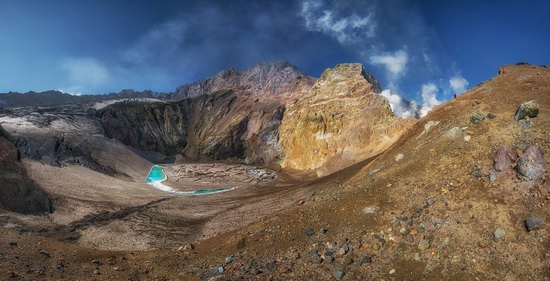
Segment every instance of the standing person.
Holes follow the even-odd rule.
[[[457,95],[455,92],[454,97],[456,100]]]

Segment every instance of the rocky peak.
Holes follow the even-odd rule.
[[[345,83],[345,88],[350,88],[350,82],[357,86],[367,83],[370,84],[370,91],[353,91],[353,93],[363,93],[370,92],[381,93],[381,87],[379,81],[371,74],[366,72],[361,63],[345,63],[343,64],[337,64],[334,68],[330,69],[326,69],[322,74],[319,80],[316,84],[317,87],[324,87],[327,85],[340,85],[344,86]]]
[[[310,88],[314,81],[314,79],[297,70],[297,67],[283,60],[272,63],[260,63],[244,72],[234,68],[224,70],[213,76],[196,82],[179,87],[174,95],[174,99],[180,99],[189,98],[224,90],[244,90],[260,96],[286,96],[303,92]]]
[[[287,109],[279,130],[282,145],[285,152],[285,157],[281,166],[299,170],[317,169],[318,175],[326,174],[352,164],[357,161],[371,157],[381,152],[395,142],[404,131],[413,124],[394,115],[386,98],[378,94],[380,87],[379,83],[371,74],[367,74],[361,64],[340,64],[332,69],[325,70],[320,78],[306,95],[295,104]]]

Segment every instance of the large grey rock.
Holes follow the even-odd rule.
[[[506,145],[501,145],[497,150],[494,156],[493,163],[494,161],[494,169],[498,172],[506,171],[507,170],[511,168],[512,162],[512,155],[515,153],[510,146]]]
[[[518,160],[517,171],[520,178],[527,181],[532,181],[537,180],[543,177],[546,171],[546,164],[545,160],[543,156],[543,150],[537,145],[531,145],[525,149],[525,150]]]
[[[534,100],[530,100],[532,101],[525,102],[520,105],[515,114],[515,120],[519,120],[523,119],[527,117],[532,118],[537,116],[539,112],[539,108],[538,103]]]
[[[481,111],[478,110],[472,115],[470,119],[471,123],[476,124],[478,124],[485,119],[485,113]]]

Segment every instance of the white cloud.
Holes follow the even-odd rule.
[[[391,93],[391,90],[387,89],[381,92],[381,95],[386,98],[389,102],[392,110],[396,115],[401,117],[405,119],[410,117],[414,117],[417,115],[418,107],[415,102],[410,103],[400,97],[399,95]]]
[[[299,15],[305,20],[305,26],[307,30],[321,32],[330,36],[338,40],[339,43],[346,45],[356,42],[365,38],[374,38],[376,33],[376,25],[374,21],[375,14],[370,10],[365,17],[361,17],[354,13],[346,17],[339,17],[337,14],[337,9],[332,10],[324,9],[323,4],[319,1],[312,0],[310,1],[303,1]]]
[[[465,92],[469,83],[466,79],[459,75],[455,75],[454,77],[449,80],[450,85],[454,93],[459,94]]]
[[[404,75],[407,69],[408,57],[408,53],[404,50],[399,50],[392,54],[388,53],[383,55],[374,55],[369,58],[369,62],[374,65],[383,65],[388,73],[388,78],[390,82],[394,82],[403,75]]]
[[[62,64],[62,68],[66,73],[71,84],[65,91],[72,92],[94,91],[109,83],[111,79],[111,73],[107,67],[97,59],[89,57],[83,58],[67,58]]]
[[[441,103],[437,98],[436,96],[438,91],[438,88],[432,83],[427,83],[429,84],[424,84],[422,85],[421,94],[423,103],[421,108],[419,112],[419,116],[422,117],[426,116],[431,109]]]

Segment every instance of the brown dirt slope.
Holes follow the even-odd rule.
[[[548,225],[550,221],[550,188],[547,171],[542,180],[528,182],[520,180],[512,168],[499,173],[493,182],[490,178],[494,155],[499,145],[510,145],[519,155],[528,145],[537,144],[545,151],[546,167],[550,159],[550,68],[527,65],[502,67],[498,76],[474,88],[463,95],[436,108],[410,130],[394,145],[382,155],[366,165],[354,176],[353,170],[339,172],[354,177],[344,183],[321,180],[315,183],[316,189],[303,205],[244,229],[234,236],[222,238],[228,241],[248,240],[247,248],[239,249],[226,242],[225,247],[213,247],[223,243],[216,239],[200,246],[230,255],[240,255],[232,262],[265,269],[265,275],[283,279],[333,279],[340,269],[344,274],[342,280],[366,280],[382,278],[388,280],[464,280],[478,278],[482,280],[512,280],[527,279],[546,280],[550,274],[550,233]],[[527,121],[516,122],[514,115],[519,104],[536,99],[540,108],[540,115]],[[540,230],[527,232],[523,220],[530,216],[535,216],[544,220]],[[239,268],[225,273],[230,279],[259,277]],[[478,110],[495,118],[486,118],[478,124],[473,124],[470,119]],[[315,232],[311,237],[304,234],[309,228]],[[425,125],[439,123],[427,131]],[[324,255],[332,251],[334,261]],[[499,237],[504,231],[504,237],[495,238],[496,230]],[[328,231],[323,235],[321,227]],[[217,259],[221,266],[224,260]]]

